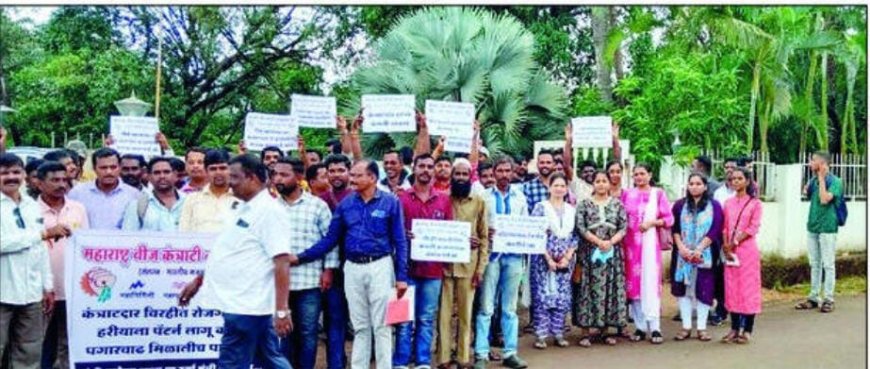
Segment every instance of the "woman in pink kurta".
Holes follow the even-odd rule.
[[[662,269],[661,248],[658,229],[669,228],[674,223],[671,208],[663,190],[650,186],[651,170],[649,165],[638,163],[633,170],[634,188],[624,189],[621,198],[628,216],[627,232],[623,242],[625,255],[626,295],[630,302],[629,311],[637,328],[631,340],[636,341],[644,340],[650,333],[651,343],[658,344],[664,341],[660,331],[661,289],[661,276]]]
[[[723,342],[748,343],[752,333],[755,315],[760,313],[762,309],[761,276],[761,258],[755,237],[759,231],[762,215],[762,203],[747,193],[749,172],[741,167],[733,171],[729,180],[736,193],[734,197],[726,201],[724,209],[724,250],[726,263],[724,272],[726,309],[731,313],[731,331],[723,338]]]

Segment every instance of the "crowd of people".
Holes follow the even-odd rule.
[[[711,341],[707,325],[730,320],[731,329],[720,341],[743,344],[751,342],[755,318],[762,310],[760,252],[755,238],[761,226],[762,210],[750,164],[741,159],[725,159],[723,184],[713,179],[711,159],[700,155],[694,162],[685,195],[672,203],[661,188],[654,186],[651,166],[640,162],[631,169],[633,186],[623,187],[617,126],[614,130],[614,160],[601,168],[589,160],[574,166],[569,126],[564,149],[538,151],[535,158],[492,157],[477,139],[469,155],[447,156],[441,138],[432,150],[424,115],[419,113],[417,147],[386,151],[380,163],[362,156],[359,116],[350,124],[337,117],[338,139],[327,142],[327,156],[300,143],[298,158],[271,146],[254,155],[240,142],[236,156],[223,149],[191,148],[182,160],[175,158],[162,133],[155,138],[166,155],[150,158],[114,151],[111,138],[89,156],[95,179],[83,179],[83,156],[61,148],[27,164],[11,153],[0,154],[0,292],[0,354],[12,368],[68,368],[63,254],[71,235],[82,229],[217,233],[204,270],[181,291],[178,304],[186,307],[201,289],[209,291],[204,305],[221,311],[224,323],[218,368],[247,368],[254,362],[268,368],[314,368],[321,322],[326,338],[326,368],[368,368],[373,357],[377,368],[486,368],[490,361],[500,360],[506,368],[524,369],[529,365],[520,358],[518,304],[521,298],[529,302],[530,324],[524,329],[535,335],[534,349],[570,346],[564,334],[573,325],[582,329],[578,346],[615,345],[622,341],[664,343],[661,321],[663,281],[670,280],[670,293],[677,299],[682,327],[672,338]],[[812,292],[796,309],[833,310],[833,250],[838,225],[833,200],[842,195],[841,181],[828,172],[828,155],[820,152],[809,163],[816,176],[809,180]],[[469,263],[410,261],[413,219],[453,220],[471,223]],[[494,216],[501,214],[546,217],[546,253],[533,255],[492,252]],[[415,288],[413,321],[392,326],[384,322],[388,299],[403,297],[410,285]],[[671,249],[669,276],[664,278],[663,250]],[[349,364],[344,347],[349,326],[353,341]],[[529,159],[535,161],[537,173],[527,172]]]

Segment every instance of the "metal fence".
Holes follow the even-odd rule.
[[[776,201],[776,189],[777,177],[776,164],[771,161],[769,153],[759,152],[754,152],[748,157],[753,160],[750,169],[752,171],[754,179],[758,187],[758,195],[761,200],[766,201]],[[724,165],[725,157],[718,151],[704,153],[711,158],[713,166],[713,176],[725,180]]]
[[[865,156],[849,154],[845,155],[837,154],[833,154],[829,164],[830,172],[842,180],[844,197],[848,201],[867,201],[867,162]],[[814,176],[808,164],[812,154],[808,153],[805,157],[803,168],[802,183],[805,184]],[[803,194],[802,199],[808,200],[807,194]]]

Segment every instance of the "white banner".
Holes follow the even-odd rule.
[[[475,116],[475,109],[474,105],[470,103],[448,102],[432,100],[426,100],[426,121],[430,135],[435,136],[446,136],[445,150],[457,152],[470,153],[471,145],[474,132],[473,128]]]
[[[223,326],[220,312],[202,307],[197,297],[186,309],[178,306],[178,294],[185,285],[203,272],[214,235],[205,234],[104,231],[82,231],[77,233],[72,244],[65,251],[65,284],[67,288],[67,319],[69,342],[69,354],[72,368],[216,368]]]
[[[291,97],[291,114],[296,120],[300,127],[325,128],[335,129],[336,125],[336,101],[335,97],[310,96],[306,95],[294,94]]]
[[[543,254],[546,250],[547,237],[546,233],[547,225],[547,217],[504,215],[495,215],[494,218],[493,252],[525,254]]]
[[[299,127],[296,121],[292,116],[286,115],[268,114],[251,112],[246,115],[245,124],[244,138],[247,149],[256,151],[260,151],[264,148],[270,146],[276,146],[285,152],[298,149],[298,143]]]
[[[363,129],[365,133],[382,132],[390,133],[397,132],[416,132],[416,124],[415,99],[414,95],[363,95],[361,100],[363,109],[363,119],[364,117]]]
[[[412,231],[414,238],[411,243],[411,259],[421,261],[431,261],[457,263],[466,263],[470,261],[470,242],[471,226],[469,222],[420,219],[413,219],[412,224]]]
[[[612,119],[608,116],[593,116],[591,117],[578,117],[572,119],[572,135],[574,148],[608,148],[612,147]]]
[[[159,131],[159,125],[157,119],[152,117],[111,116],[110,121],[110,133],[114,141],[113,148],[122,154],[139,154],[149,158],[162,155],[159,145],[156,141],[156,135]]]

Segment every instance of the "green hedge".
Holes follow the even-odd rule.
[[[807,257],[804,255],[798,258],[786,258],[776,255],[765,255],[762,261],[762,287],[769,288],[789,286],[810,281],[810,269]],[[836,256],[836,274],[837,278],[852,276],[866,276],[867,257],[867,253],[849,253]]]

